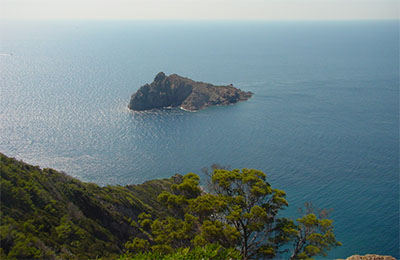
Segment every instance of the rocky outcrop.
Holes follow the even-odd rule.
[[[368,255],[362,255],[364,256],[358,255],[354,255],[347,258],[345,260],[396,260],[395,258],[391,256],[387,256],[371,254],[366,254]],[[336,259],[338,260],[342,260],[344,259]]]
[[[209,83],[197,82],[187,78],[174,74],[167,76],[162,72],[161,72],[156,75],[154,80],[151,84],[147,84],[143,86],[134,94],[132,96],[128,107],[133,110],[142,111],[142,110],[157,109],[169,107],[179,107],[185,110],[193,111],[216,105],[226,105],[235,103],[249,99],[253,93],[243,91],[232,86],[233,85],[223,86],[215,86]]]

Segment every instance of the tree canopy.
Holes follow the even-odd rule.
[[[164,217],[153,218],[150,214],[140,214],[138,224],[148,238],[135,238],[125,244],[128,253],[137,254],[170,255],[178,251],[194,249],[211,245],[235,252],[243,259],[272,259],[276,257],[285,257],[289,259],[311,259],[315,256],[325,256],[330,249],[340,245],[333,232],[333,221],[326,218],[325,214],[317,214],[309,207],[303,215],[295,221],[280,216],[279,212],[288,206],[285,192],[271,187],[267,180],[266,174],[261,171],[253,169],[232,170],[222,169],[214,169],[209,181],[208,190],[201,189],[199,176],[193,173],[183,176],[180,181],[172,186],[172,192],[164,191],[158,196],[158,200],[170,209],[175,214]]]
[[[0,259],[7,259],[138,259],[167,260],[178,259],[266,259],[270,258],[309,259],[314,256],[325,255],[331,248],[340,244],[336,241],[331,220],[308,207],[296,221],[281,217],[280,211],[288,206],[284,191],[272,188],[263,172],[249,169],[238,170],[216,169],[209,175],[207,187],[200,186],[200,178],[196,174],[176,175],[168,179],[149,181],[140,185],[100,187],[92,183],[85,183],[52,169],[42,169],[10,158],[0,153]]]

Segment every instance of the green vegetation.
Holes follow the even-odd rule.
[[[147,252],[140,253],[133,255],[129,253],[121,256],[119,260],[215,260],[222,259],[220,260],[237,259],[242,259],[241,253],[234,249],[227,249],[219,245],[213,244],[208,244],[203,247],[187,248],[180,248],[175,251],[171,253]]]
[[[136,222],[140,213],[148,213],[154,216],[160,216],[168,211],[157,201],[157,197],[162,190],[169,190],[175,178],[150,181],[141,185],[100,187],[92,183],[84,183],[57,171],[50,169],[44,169],[26,164],[0,154],[1,223],[0,230],[0,259],[52,259],[56,257],[64,259],[84,259],[100,257],[114,259],[123,253],[124,244],[133,237],[145,237],[139,229],[131,224]]]
[[[92,183],[84,183],[57,171],[32,166],[0,154],[1,215],[0,230],[0,259],[191,259],[270,259],[276,257],[292,259],[312,259],[313,256],[326,255],[331,248],[339,245],[334,236],[332,222],[322,213],[315,213],[309,206],[300,218],[295,221],[280,216],[279,212],[289,205],[283,191],[272,188],[263,172],[251,169],[235,170],[215,169],[210,176],[206,191],[199,185],[200,179],[196,174],[190,173],[184,176],[176,175],[169,179],[155,180],[139,185],[101,187]]]
[[[197,252],[197,248],[213,245],[223,248],[233,254],[239,253],[241,259],[273,259],[277,257],[285,257],[291,259],[310,259],[314,256],[325,256],[332,247],[339,246],[340,242],[336,241],[331,220],[326,219],[323,211],[317,216],[309,206],[304,215],[296,221],[278,216],[279,211],[288,206],[284,191],[272,188],[266,180],[266,176],[263,172],[252,169],[235,170],[215,169],[211,176],[208,192],[204,192],[199,185],[199,177],[192,173],[185,175],[179,183],[172,185],[172,191],[163,191],[157,199],[175,213],[166,217],[153,218],[148,214],[140,214],[138,223],[147,238],[135,238],[131,241],[126,243],[126,249],[132,254],[133,258],[140,257],[147,259],[170,259],[156,256],[167,256],[182,253],[182,250]],[[217,257],[209,259],[225,259]]]

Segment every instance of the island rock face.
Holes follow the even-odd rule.
[[[179,107],[185,110],[194,111],[216,105],[226,105],[235,103],[249,99],[253,93],[243,91],[232,86],[233,85],[223,86],[215,86],[209,83],[197,82],[187,78],[174,74],[167,76],[162,72],[161,72],[156,75],[154,81],[150,84],[146,84],[139,89],[136,93],[132,95],[130,102],[128,107],[133,110],[141,111],[143,110],[158,109],[168,107]]]

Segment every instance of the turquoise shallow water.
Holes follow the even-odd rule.
[[[305,201],[312,201],[316,207],[334,209],[331,216],[335,222],[337,238],[343,243],[342,247],[332,250],[328,258],[370,253],[389,254],[399,258],[399,74],[399,30],[397,21],[371,22],[223,22],[43,21],[39,22],[3,22],[0,26],[1,45],[0,54],[1,87],[0,118],[0,151],[30,163],[62,170],[82,180],[102,184],[123,184],[139,183],[149,179],[167,177],[175,173],[200,172],[201,168],[216,162],[234,168],[257,168],[266,172],[273,186],[287,191],[290,206],[285,214],[293,216]],[[229,84],[256,93],[251,100],[232,106],[211,108],[194,113],[172,110],[135,113],[126,109],[130,95],[142,85],[152,81],[158,71],[179,74],[197,80],[219,84]]]

